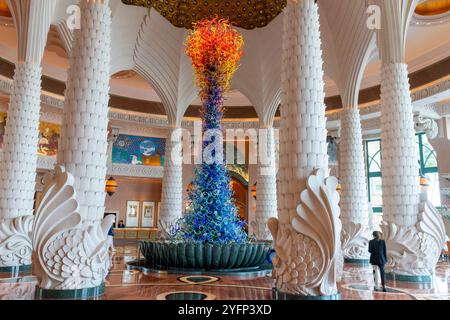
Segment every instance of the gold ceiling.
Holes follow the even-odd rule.
[[[8,7],[7,2],[6,0],[0,0],[0,17],[12,17],[11,13]]]
[[[121,0],[124,4],[148,7],[152,7],[156,10],[176,27],[192,28],[194,22],[206,18],[216,16],[229,19],[234,25],[246,29],[253,29],[257,27],[263,27],[267,25],[276,17],[281,13],[286,4],[286,0]]]
[[[430,16],[442,14],[448,11],[450,11],[450,0],[429,0],[424,2],[423,2],[416,7],[415,12],[417,14],[425,16]]]

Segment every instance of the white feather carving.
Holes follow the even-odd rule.
[[[280,224],[276,218],[269,219],[268,226],[273,236],[276,255],[274,262],[274,275],[278,289],[285,293],[307,295],[333,295],[337,293],[336,282],[336,264],[339,260],[341,223],[339,218],[340,212],[339,205],[339,195],[336,189],[337,179],[333,177],[326,178],[324,169],[318,169],[307,179],[307,188],[301,194],[301,201],[297,209],[297,215],[292,219],[291,224]]]
[[[329,177],[325,179],[325,171],[322,169],[318,169],[307,179],[307,189],[301,193],[301,202],[297,209],[298,216],[292,220],[292,226],[298,232],[312,239],[320,249],[322,265],[318,266],[319,272],[306,285],[312,287],[320,286],[320,293],[324,295],[336,294],[336,274],[335,270],[336,256],[340,249],[340,235],[341,229],[339,201],[339,194],[336,190],[339,181],[334,177]]]
[[[428,201],[424,201],[421,205],[421,211],[419,214],[419,220],[417,224],[417,229],[420,231],[430,235],[435,240],[437,245],[441,247],[446,243],[446,234],[445,225],[441,215],[433,205]]]
[[[8,266],[27,265],[31,264],[32,246],[30,238],[34,216],[23,216],[12,219],[0,220],[0,266]]]
[[[440,256],[441,250],[446,238],[445,227],[442,218],[432,204],[424,200],[421,204],[421,211],[419,214],[419,219],[415,226],[409,227],[399,226],[393,223],[389,223],[383,222],[381,227],[385,237],[388,257],[388,262],[393,268],[396,273],[411,276],[430,276],[434,274],[434,270]]]
[[[34,271],[40,280],[39,284],[42,289],[75,289],[99,286],[106,276],[109,263],[107,245],[107,233],[114,219],[114,215],[106,217],[101,224],[83,225],[73,184],[74,180],[72,175],[65,171],[65,167],[56,165],[54,177],[47,176],[44,182],[45,186],[42,201],[37,211],[32,234],[32,239],[34,250]]]
[[[341,236],[341,244],[343,253],[345,258],[358,259],[367,259],[369,256],[368,247],[370,228],[365,226],[360,223],[355,223],[350,221],[343,225]]]

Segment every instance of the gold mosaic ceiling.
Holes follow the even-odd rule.
[[[442,14],[446,12],[450,11],[450,0],[429,0],[421,3],[416,7],[415,12],[417,14],[425,16],[430,16]]]
[[[263,27],[267,25],[281,13],[286,4],[287,0],[121,0],[124,4],[148,7],[152,7],[156,10],[176,27],[192,28],[193,23],[204,18],[216,16],[229,19],[234,25],[246,29],[253,29],[257,27]]]

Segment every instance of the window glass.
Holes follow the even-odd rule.
[[[433,205],[437,207],[441,205],[439,183],[439,178],[436,153],[427,138],[425,134],[421,133],[417,135],[417,151],[420,167],[420,172],[418,172],[418,180],[420,173],[426,177],[429,183],[429,186],[422,186],[427,189],[428,196]],[[368,140],[366,143],[366,163],[368,170],[368,189],[369,199],[375,212],[382,212],[382,190],[381,149],[381,140]]]
[[[375,212],[381,212],[382,210],[381,173],[381,140],[372,140],[366,142],[366,157],[368,172],[368,190],[369,200]]]
[[[422,144],[423,164],[424,168],[436,168],[437,170],[437,161],[436,154],[433,148],[429,142],[425,134],[422,134]]]
[[[370,201],[372,205],[372,207],[382,207],[382,182],[381,177],[373,177],[369,179],[371,193],[370,191]]]

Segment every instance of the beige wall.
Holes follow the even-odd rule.
[[[122,219],[126,224],[126,211],[127,201],[140,201],[140,210],[142,210],[142,201],[151,201],[155,202],[155,221],[157,221],[159,215],[158,208],[158,204],[161,200],[162,180],[160,179],[132,178],[120,177],[114,177],[118,183],[118,191],[112,196],[106,196],[106,211],[119,211],[117,222]]]

